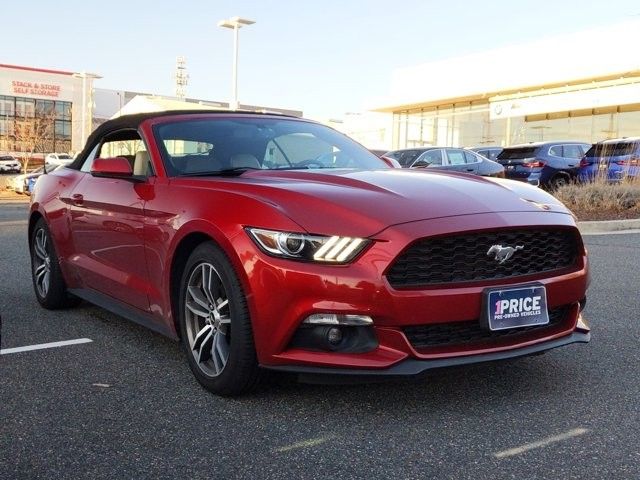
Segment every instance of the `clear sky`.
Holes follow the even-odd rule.
[[[552,0],[504,0],[482,1],[460,0],[179,0],[111,0],[3,1],[1,63],[97,73],[104,77],[95,86],[170,95],[174,92],[173,74],[177,55],[186,56],[189,76],[188,96],[213,100],[229,100],[231,89],[232,31],[216,27],[218,20],[237,15],[255,20],[256,24],[240,30],[239,95],[240,102],[304,110],[306,117],[338,117],[346,111],[360,111],[367,100],[388,93],[393,69],[507,45],[630,19],[640,14],[639,0],[580,1]]]

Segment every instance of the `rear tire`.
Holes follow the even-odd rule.
[[[180,331],[183,345],[191,370],[200,384],[209,391],[224,396],[233,396],[243,394],[255,388],[261,376],[254,344],[250,316],[245,295],[237,275],[224,252],[212,242],[207,242],[197,246],[187,261],[181,281],[178,310]]]
[[[30,242],[31,264],[32,280],[37,300],[45,309],[58,309],[72,307],[78,305],[81,300],[69,294],[62,274],[50,231],[44,219],[40,218],[36,223],[31,236]]]
[[[553,192],[558,190],[558,189],[570,184],[570,179],[568,176],[561,174],[557,174],[549,181],[549,190]]]

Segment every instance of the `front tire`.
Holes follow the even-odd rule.
[[[32,280],[37,300],[45,309],[58,309],[76,306],[81,300],[69,294],[62,274],[50,231],[44,219],[40,218],[36,223],[31,236],[30,244]]]
[[[178,311],[182,343],[192,372],[201,385],[211,392],[225,396],[232,396],[244,393],[255,387],[260,375],[254,344],[250,316],[245,295],[236,273],[226,255],[212,241],[200,245],[195,249],[187,261],[181,281]]]

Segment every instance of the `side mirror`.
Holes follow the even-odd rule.
[[[401,168],[401,164],[396,160],[395,159],[382,155],[384,156],[380,156],[381,160],[383,160],[389,167],[394,168]]]
[[[129,178],[133,178],[133,171],[130,163],[125,157],[113,157],[109,158],[94,158],[91,169],[91,174],[96,177]]]

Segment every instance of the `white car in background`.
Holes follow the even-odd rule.
[[[72,162],[73,158],[70,155],[61,153],[51,153],[45,156],[45,162],[46,166],[51,167],[56,167],[60,165],[66,165]]]
[[[40,167],[26,174],[22,174],[17,176],[12,179],[11,183],[11,187],[16,193],[23,194],[31,194],[28,190],[29,180],[33,178],[37,178],[46,173],[50,173],[58,170],[64,167],[68,163],[65,163],[55,167],[47,167],[45,172],[45,167]]]
[[[19,173],[21,170],[21,164],[18,160],[13,157],[9,155],[0,155],[0,173],[8,172],[11,173]]]
[[[29,178],[41,176],[44,172],[44,167],[40,167],[28,173],[15,176],[11,181],[11,188],[17,193],[21,194],[25,193],[25,189]],[[47,170],[50,171],[51,169]]]

